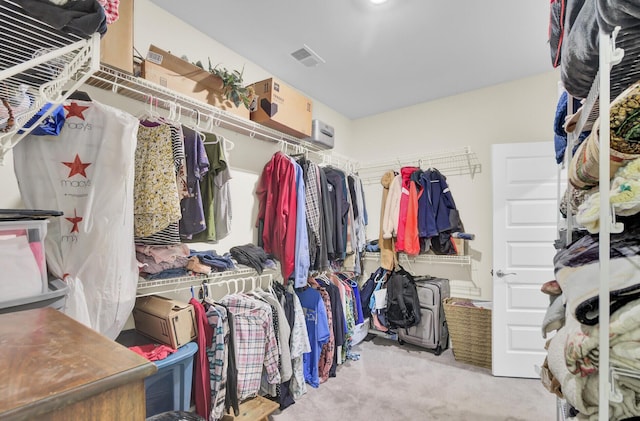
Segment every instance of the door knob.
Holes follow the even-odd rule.
[[[513,272],[503,272],[500,268],[498,271],[497,269],[496,275],[501,278],[502,277],[509,275],[517,275],[517,273]]]

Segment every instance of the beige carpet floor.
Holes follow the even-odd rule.
[[[517,421],[552,421],[556,419],[556,399],[542,385],[538,379],[505,378],[492,376],[490,370],[473,366],[456,361],[450,349],[437,356],[411,345],[402,346],[391,340],[376,337],[371,341],[365,341],[353,348],[360,356],[359,361],[350,361],[339,367],[335,378],[331,378],[317,389],[308,387],[308,392],[290,407],[273,415],[273,421],[358,421],[441,420],[464,421],[502,420]]]

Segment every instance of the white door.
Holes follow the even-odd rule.
[[[534,378],[539,377],[536,367],[542,366],[546,353],[540,327],[550,300],[539,289],[544,282],[554,279],[553,258],[555,254],[554,241],[558,235],[557,224],[558,168],[555,162],[553,143],[533,143],[499,144],[492,146],[493,210],[493,301],[492,324],[492,359],[493,375],[500,376]]]

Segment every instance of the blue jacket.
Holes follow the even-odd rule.
[[[441,232],[452,229],[449,215],[451,210],[456,208],[453,198],[446,181],[446,177],[440,173],[437,169],[431,168],[423,172],[420,178],[420,182],[423,192],[419,199],[418,222],[419,237],[424,237],[428,238],[436,236]]]

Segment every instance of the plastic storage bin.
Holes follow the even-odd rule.
[[[0,314],[26,310],[45,307],[51,307],[61,311],[64,308],[69,288],[64,282],[58,279],[54,279],[48,282],[48,291],[37,296],[23,298],[5,301],[0,301]]]
[[[352,340],[352,345],[356,345],[362,342],[366,337],[368,333],[369,325],[369,318],[366,318],[363,323],[359,324],[355,326],[353,335]]]
[[[194,356],[198,349],[197,343],[190,342],[181,347],[174,353],[162,360],[154,361],[159,370],[153,375],[145,378],[146,405],[146,416],[149,417],[167,411],[189,411],[190,405],[193,372]]]
[[[48,220],[20,220],[16,221],[0,221],[0,265],[3,269],[0,273],[0,296],[5,300],[16,300],[24,298],[38,296],[49,291],[44,242],[47,231]]]

